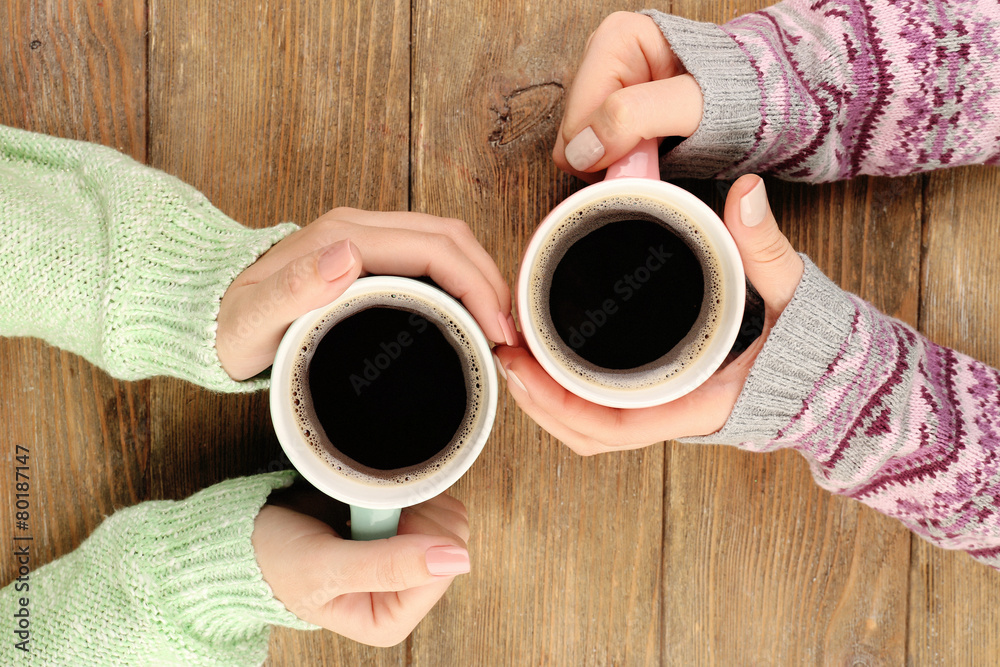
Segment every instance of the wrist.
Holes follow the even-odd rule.
[[[153,503],[155,512],[147,522],[147,533],[152,543],[148,553],[154,581],[161,581],[162,603],[181,624],[205,628],[206,634],[228,636],[239,634],[249,628],[272,624],[299,627],[301,623],[275,599],[258,566],[252,540],[257,515],[273,491],[286,487],[296,478],[293,470],[228,480],[209,487],[182,501]]]
[[[720,431],[710,435],[682,439],[682,442],[738,445],[744,449],[755,451],[769,451],[796,444],[784,437],[784,431],[792,422],[814,418],[809,412],[811,393],[848,342],[857,310],[851,297],[832,282],[805,256],[801,254],[805,267],[802,278],[791,300],[768,335],[726,423]]]

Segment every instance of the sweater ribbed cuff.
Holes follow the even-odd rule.
[[[805,270],[796,292],[771,331],[751,370],[741,393],[724,427],[716,433],[705,436],[684,438],[680,442],[707,444],[728,444],[754,451],[770,451],[795,444],[779,441],[779,432],[797,415],[816,384],[842,349],[850,333],[856,310],[848,295],[825,276],[806,256],[802,254]]]
[[[703,117],[697,131],[660,159],[663,178],[708,178],[721,176],[751,150],[762,121],[758,77],[747,56],[724,30],[715,24],[697,22],[653,10],[644,10],[639,12],[653,19],[669,43],[672,50],[701,87],[704,99]]]
[[[233,381],[222,368],[215,349],[216,321],[223,294],[235,278],[273,245],[298,228],[290,223],[264,229],[249,229],[228,218],[195,189],[172,176],[139,163],[108,147],[0,127],[0,216],[6,224],[0,238],[0,334],[36,336],[81,355],[118,378],[133,380],[159,375],[178,377],[214,390],[234,392],[255,390],[266,386],[267,380]]]
[[[294,479],[295,471],[283,471],[225,481],[203,490],[180,502],[151,503],[159,518],[150,517],[147,552],[152,580],[158,583],[158,597],[162,602],[161,612],[172,615],[172,623],[198,637],[208,637],[214,642],[236,643],[242,637],[259,633],[265,625],[278,625],[300,629],[314,629],[318,627],[299,619],[275,599],[258,566],[251,540],[256,515],[274,489],[288,486]]]
[[[218,314],[223,295],[235,278],[277,242],[298,229],[296,225],[287,223],[264,229],[248,229],[225,216],[199,195],[191,201],[168,207],[155,205],[156,215],[165,210],[174,211],[174,219],[168,224],[151,225],[140,256],[124,256],[123,263],[135,260],[135,267],[124,267],[121,276],[142,276],[127,288],[113,291],[108,306],[104,337],[106,370],[117,377],[127,378],[165,375],[184,379],[212,390],[228,392],[246,392],[266,388],[268,381],[264,377],[241,382],[233,381],[222,367],[215,348]],[[120,239],[119,247],[129,244],[129,239]]]
[[[74,551],[30,573],[20,589],[14,581],[0,592],[0,611],[9,620],[23,597],[30,595],[31,632],[30,655],[15,649],[13,640],[0,644],[0,664],[14,664],[26,658],[31,664],[88,665],[158,664],[183,665],[235,665],[260,664],[267,656],[270,624],[310,630],[315,627],[298,619],[274,598],[257,564],[251,539],[256,515],[273,490],[290,484],[295,472],[285,471],[224,481],[181,501],[150,501],[118,511],[106,520]]]

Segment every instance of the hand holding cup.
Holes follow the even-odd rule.
[[[252,542],[261,573],[276,597],[286,608],[300,618],[360,642],[377,646],[391,646],[403,641],[449,587],[455,576],[469,571],[469,556],[465,546],[469,536],[468,516],[461,502],[444,494],[406,510],[401,517],[398,537],[370,543],[343,539],[331,526],[336,508],[331,499],[301,483],[288,489],[274,492],[255,520]]]
[[[617,12],[608,16],[588,40],[585,52],[569,91],[564,115],[553,151],[553,159],[560,168],[590,183],[600,180],[599,173],[626,155],[643,139],[674,136],[689,137],[697,130],[702,118],[704,102],[700,87],[673,52],[660,30],[650,17],[631,12]]]
[[[219,314],[216,347],[221,364],[234,380],[245,380],[270,367],[284,332],[295,318],[335,300],[360,276],[370,274],[405,276],[428,276],[464,304],[490,339],[496,343],[512,342],[511,299],[509,289],[494,262],[463,221],[409,212],[372,212],[338,207],[278,243],[237,277],[223,296]]]
[[[714,433],[724,425],[742,389],[751,368],[766,341],[769,332],[794,294],[803,273],[803,263],[779,229],[768,203],[763,181],[753,174],[738,179],[729,191],[723,218],[739,250],[746,275],[764,300],[765,310],[762,334],[741,354],[692,391],[673,401],[660,405],[638,409],[616,408],[600,405],[573,394],[553,379],[526,348],[501,346],[494,350],[510,391],[520,407],[542,427],[580,454],[587,455],[616,450],[638,448],[669,439]]]

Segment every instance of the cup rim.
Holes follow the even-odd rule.
[[[354,506],[375,509],[401,508],[422,502],[442,493],[459,479],[477,459],[491,433],[496,416],[499,386],[489,341],[472,316],[459,302],[442,290],[409,278],[393,276],[370,276],[356,280],[338,299],[298,318],[291,324],[280,342],[272,369],[269,403],[273,427],[283,450],[297,471],[314,486],[331,497]],[[478,431],[438,473],[412,482],[385,486],[366,484],[334,470],[315,452],[296,425],[288,398],[291,364],[308,330],[347,300],[370,294],[395,291],[403,292],[431,301],[455,319],[469,337],[481,367],[483,384],[483,414]]]
[[[673,184],[646,178],[625,177],[602,181],[588,186],[567,197],[548,214],[537,227],[525,249],[518,274],[516,297],[522,336],[533,355],[546,372],[568,391],[593,403],[614,408],[645,408],[668,403],[688,393],[708,379],[721,365],[731,350],[740,329],[746,297],[746,280],[741,258],[734,240],[723,222],[711,208],[691,193]],[[536,333],[536,323],[529,307],[531,270],[544,243],[554,228],[574,211],[601,199],[625,194],[643,196],[680,209],[699,226],[714,249],[719,253],[724,274],[724,289],[733,295],[731,308],[725,311],[723,320],[705,352],[693,364],[665,382],[641,389],[618,389],[601,385],[583,378],[555,361]]]

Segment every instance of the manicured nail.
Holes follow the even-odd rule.
[[[343,276],[354,266],[356,261],[351,250],[349,240],[344,240],[327,249],[319,258],[317,267],[320,275],[324,280],[331,282]]]
[[[515,320],[513,314],[509,314],[507,317],[508,322],[512,336],[512,341],[514,341],[510,344],[515,346],[519,345],[519,339],[516,325]]]
[[[497,355],[493,353],[493,358],[497,372],[506,382],[507,379],[507,374],[504,368],[502,363]]]
[[[578,171],[584,171],[594,165],[605,153],[605,149],[592,128],[588,126],[575,137],[565,146],[564,153],[568,163]]]
[[[500,327],[501,327],[506,345],[511,346],[515,345],[515,340],[512,327],[512,322],[509,315],[505,316],[501,311],[497,317]]]
[[[744,226],[751,227],[756,226],[765,219],[768,208],[768,205],[766,192],[763,180],[760,180],[755,187],[741,198],[740,205],[741,220]]]
[[[523,392],[530,398],[530,395],[525,385],[516,374],[512,371],[508,369],[506,375],[506,380],[508,383],[508,385],[512,385],[517,387]]]
[[[434,576],[452,576],[470,572],[470,561],[468,552],[464,548],[453,546],[437,546],[427,549],[425,556],[427,569]]]

